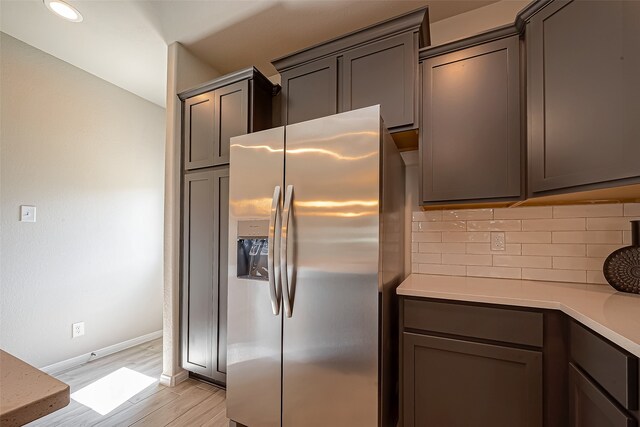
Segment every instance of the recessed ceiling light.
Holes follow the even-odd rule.
[[[69,21],[74,22],[82,22],[83,18],[79,11],[75,8],[67,3],[61,0],[42,0],[48,9],[57,15]]]

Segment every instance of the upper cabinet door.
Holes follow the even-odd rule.
[[[337,113],[337,59],[333,56],[294,68],[281,74],[283,106],[283,115],[285,124],[292,124],[331,115]]]
[[[215,163],[215,136],[216,132],[214,128],[215,95],[215,91],[212,91],[190,98],[184,101],[184,115],[183,119],[185,170],[194,169],[211,166]]]
[[[248,118],[249,98],[248,81],[244,80],[206,93],[189,98],[184,101],[184,142],[185,170],[189,170],[227,164],[229,163],[229,154],[230,138],[236,136],[248,133]]]
[[[414,124],[416,73],[417,73],[416,44],[414,40],[414,33],[410,32],[376,42],[345,52],[343,56],[342,81],[342,111],[347,111],[379,104],[386,127],[390,128]]]
[[[521,194],[521,137],[519,45],[518,35],[426,59],[422,63],[423,80],[423,119],[421,129],[421,153],[422,195],[424,204],[518,199]]]
[[[640,181],[640,45],[640,1],[615,1],[557,0],[533,16],[526,29],[528,65],[529,138],[529,175],[530,192],[534,195],[546,192],[566,192],[593,187],[618,180],[617,184]]]
[[[214,127],[215,131],[214,140],[214,165],[229,164],[230,138],[248,133],[248,106],[249,102],[248,91],[248,81],[244,80],[237,83],[215,90],[215,102]]]

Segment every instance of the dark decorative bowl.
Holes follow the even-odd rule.
[[[603,272],[606,279],[611,286],[619,291],[640,294],[640,220],[631,221],[632,227],[632,245],[617,250],[608,256],[604,263]]]

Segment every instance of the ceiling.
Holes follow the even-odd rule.
[[[223,74],[255,64],[266,76],[276,73],[269,60],[428,4],[430,9],[430,21],[435,22],[492,3],[497,0],[215,0],[67,0],[83,14],[83,23],[70,23],[53,15],[40,0],[0,0],[0,30],[20,40],[161,106],[165,106],[166,96],[167,45],[179,41],[193,53]]]

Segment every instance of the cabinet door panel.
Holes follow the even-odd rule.
[[[506,426],[537,427],[542,426],[542,352],[409,333],[403,333],[403,408],[405,427],[439,426],[455,427],[478,426]]]
[[[218,142],[215,146],[214,161],[214,165],[229,164],[230,137],[246,134],[248,130],[248,81],[245,80],[216,90],[215,95],[216,104],[215,109],[215,138]]]
[[[427,59],[423,63],[423,120],[421,136],[422,184],[423,201],[429,203],[518,198],[521,192],[521,166],[519,40],[514,36],[456,52]]]
[[[639,177],[640,171],[640,78],[640,1],[571,1],[557,0],[535,15],[527,26],[526,32],[528,56],[529,145],[530,191],[536,193]]]
[[[329,57],[282,73],[283,116],[287,125],[331,115],[337,113],[337,66],[335,57]]]
[[[184,105],[184,141],[185,169],[189,170],[213,165],[215,160],[215,135],[214,122],[215,100],[214,90],[185,100]]]
[[[227,347],[227,302],[228,280],[228,231],[229,199],[229,169],[227,168],[218,175],[217,183],[218,189],[217,209],[219,213],[216,228],[217,232],[216,245],[217,256],[213,259],[218,260],[218,318],[216,332],[217,330],[217,346],[216,350],[217,354],[217,372],[221,374],[226,374]]]
[[[182,291],[182,364],[185,369],[207,377],[221,383],[225,383],[226,359],[226,305],[227,283],[226,274],[228,239],[228,168],[223,168],[192,173],[185,175],[184,194],[184,210],[183,257],[184,261]]]
[[[602,392],[577,368],[571,363],[569,368],[570,406],[570,427],[636,427],[637,423]]]
[[[407,33],[345,52],[343,56],[342,112],[380,104],[382,116],[388,128],[414,124],[415,95],[415,87],[417,68],[417,63],[414,45],[414,37],[412,33]]]

